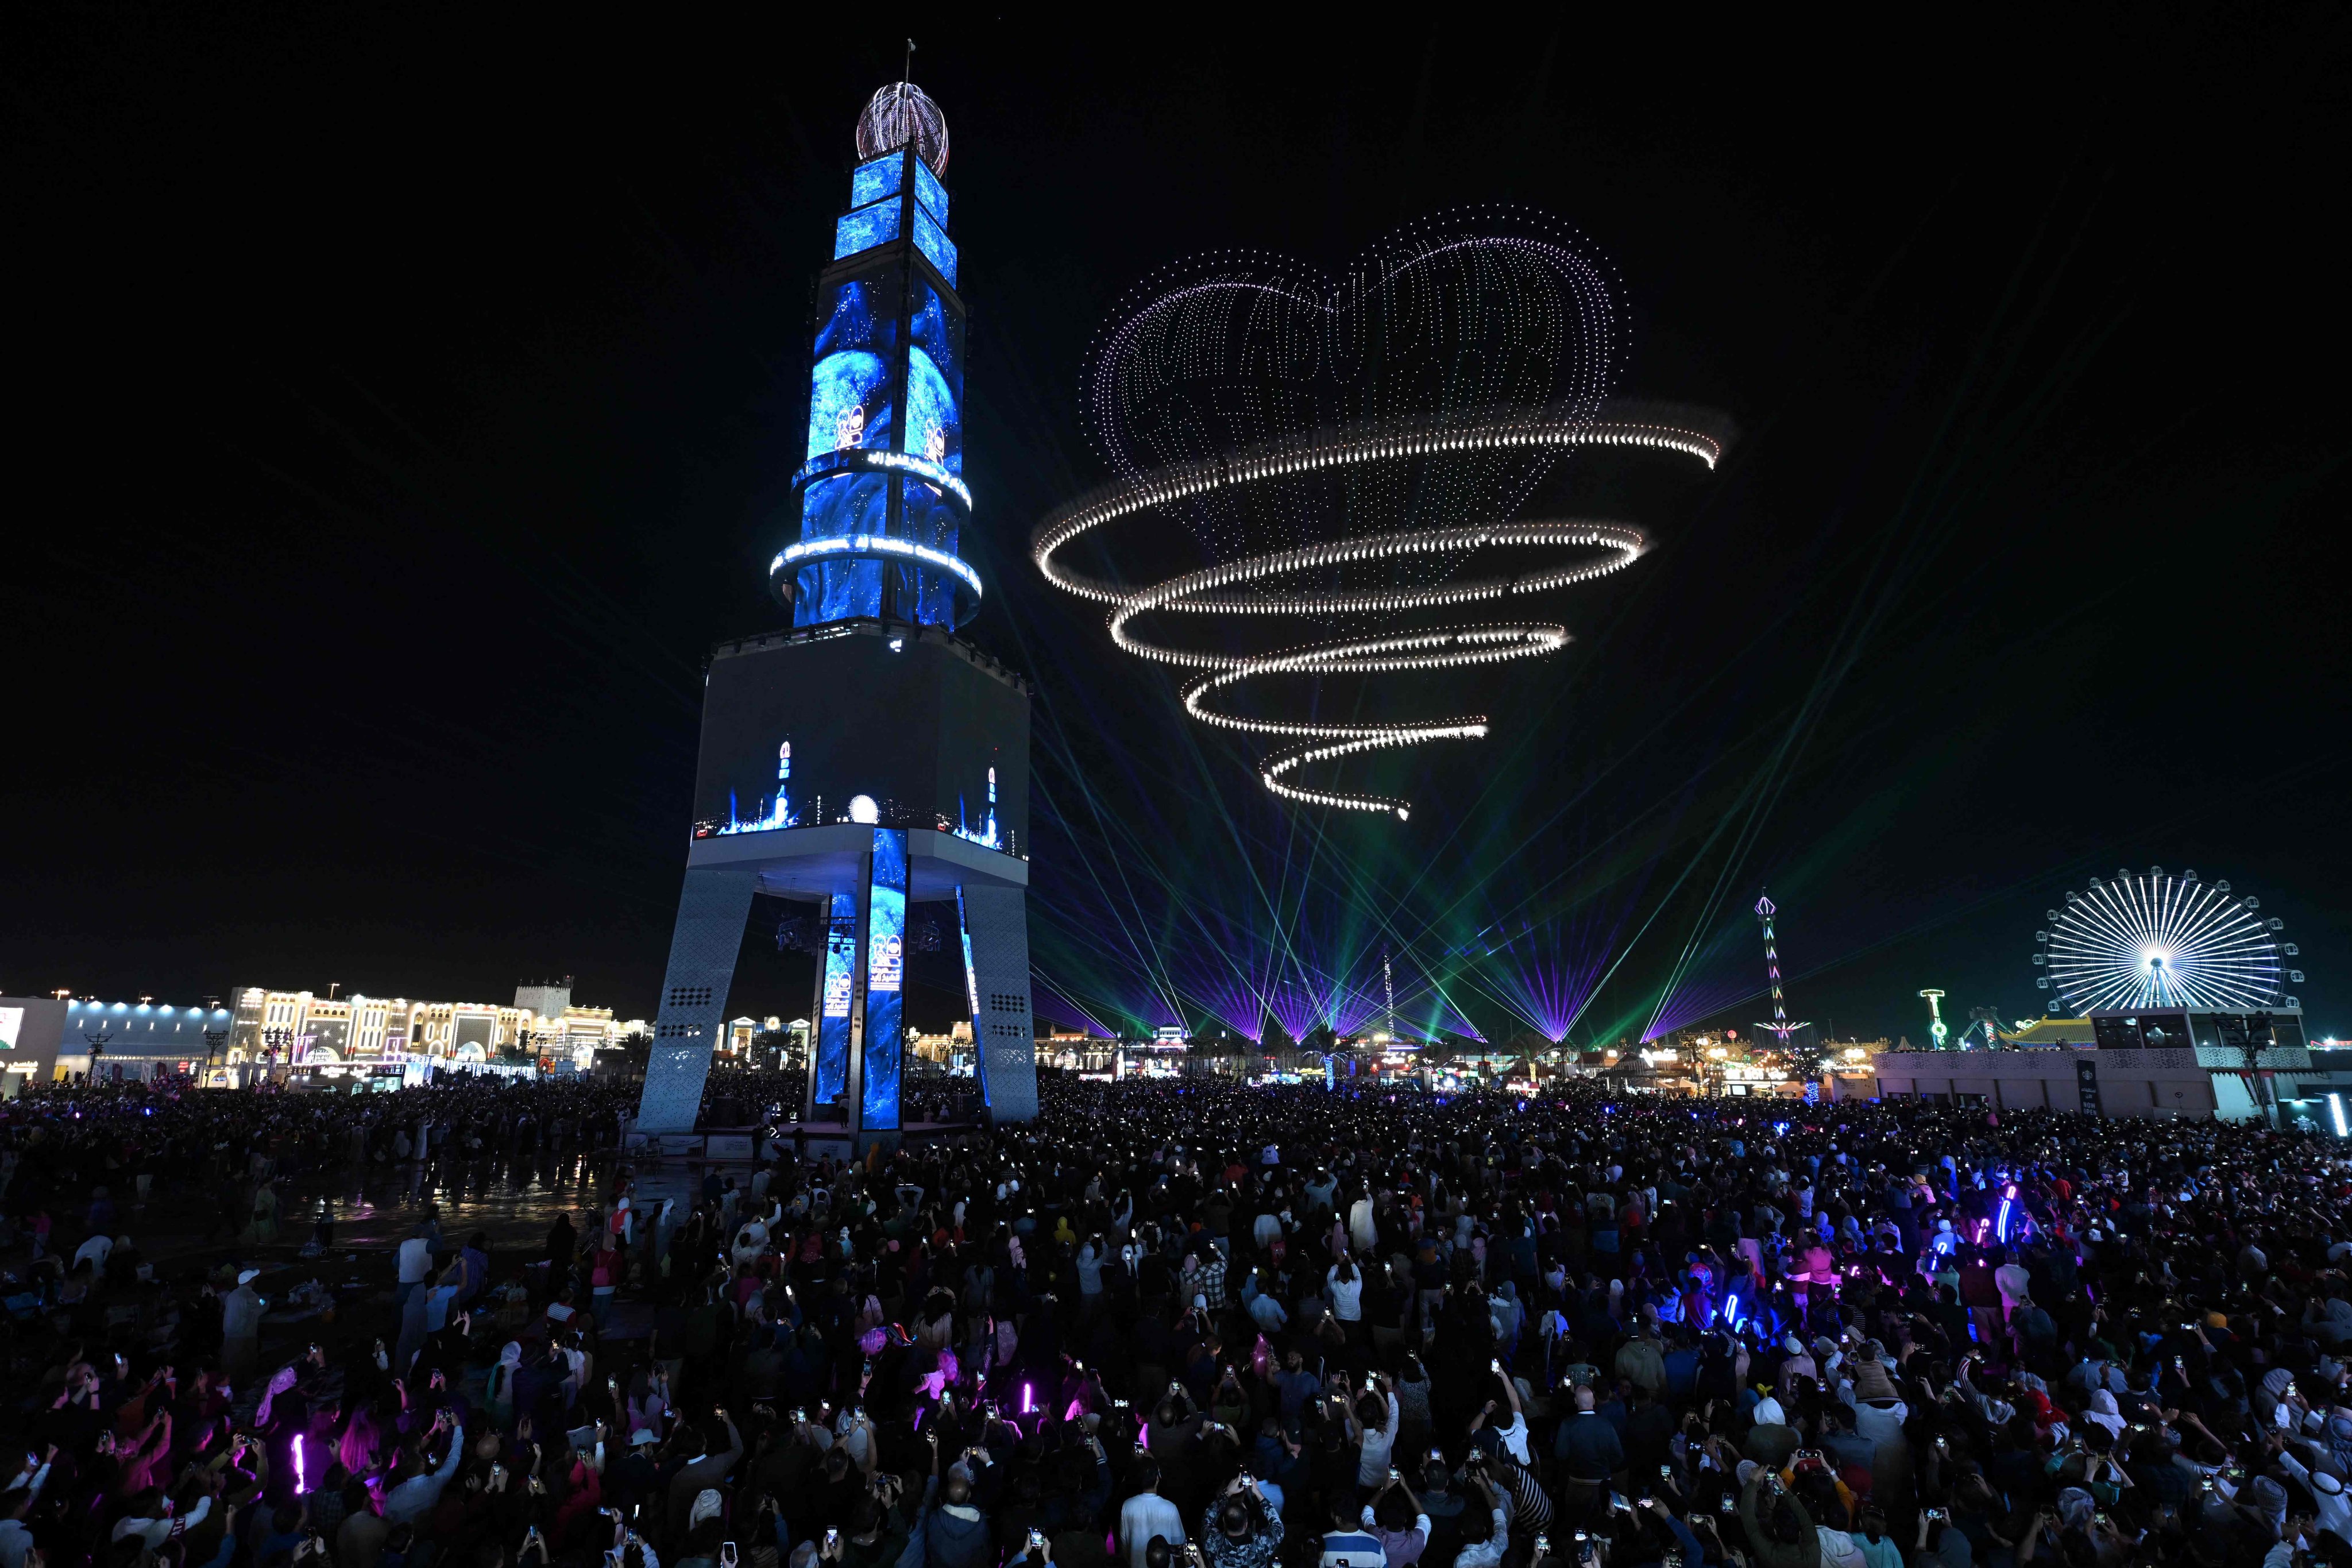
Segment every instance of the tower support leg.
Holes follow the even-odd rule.
[[[647,1132],[686,1132],[694,1129],[713,1051],[723,1032],[728,996],[758,878],[756,871],[729,868],[690,868],[686,874],[667,968],[655,1037],[651,1041],[636,1126]]]
[[[998,1122],[1034,1121],[1038,1111],[1030,969],[1026,933],[1024,889],[972,881],[962,888],[962,903],[971,945],[975,1012],[973,1023],[977,1065],[991,1121]]]

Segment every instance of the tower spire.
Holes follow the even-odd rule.
[[[1753,1026],[1775,1035],[1784,1051],[1788,1047],[1791,1036],[1798,1030],[1810,1026],[1806,1021],[1790,1021],[1786,1016],[1782,980],[1778,960],[1774,923],[1777,909],[1767,896],[1760,896],[1754,910],[1761,924],[1767,963],[1773,1020],[1757,1022]]]

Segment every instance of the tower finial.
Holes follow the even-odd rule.
[[[860,115],[856,132],[858,157],[862,163],[911,143],[935,175],[944,178],[949,149],[948,134],[943,114],[927,95],[905,79],[879,88]],[[907,64],[910,70],[913,41],[909,39]]]

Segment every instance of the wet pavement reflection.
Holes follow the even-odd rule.
[[[575,1229],[592,1232],[622,1163],[614,1152],[605,1150],[530,1163],[488,1158],[316,1169],[278,1177],[278,1221],[277,1241],[260,1245],[224,1234],[212,1198],[196,1191],[159,1191],[147,1209],[130,1217],[143,1253],[158,1261],[211,1261],[215,1256],[279,1259],[298,1256],[322,1215],[333,1220],[332,1252],[392,1253],[425,1215],[428,1205],[436,1205],[444,1240],[451,1246],[482,1231],[493,1253],[537,1253],[559,1213],[570,1212]],[[629,1165],[636,1206],[651,1210],[666,1197],[689,1207],[705,1174],[698,1164]],[[749,1166],[732,1169],[740,1184],[749,1178]]]

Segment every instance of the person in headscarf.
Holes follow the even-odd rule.
[[[274,1178],[265,1178],[256,1188],[251,1202],[250,1223],[243,1239],[257,1245],[274,1244],[278,1237],[278,1199],[274,1188]]]
[[[568,1212],[559,1211],[550,1229],[545,1249],[550,1269],[549,1287],[551,1291],[562,1284],[572,1269],[577,1244],[577,1235]]]
[[[2336,1461],[2336,1468],[2347,1475],[2352,1475],[2352,1415],[2338,1412],[2330,1415],[2326,1423],[2326,1438],[2328,1450]]]
[[[499,1362],[492,1369],[484,1394],[485,1405],[491,1426],[501,1431],[509,1430],[514,1425],[515,1379],[520,1369],[523,1350],[519,1342],[509,1341],[503,1345]]]
[[[337,1456],[346,1470],[354,1476],[365,1475],[375,1468],[383,1429],[373,1404],[363,1403],[353,1409],[337,1445]]]
[[[273,1374],[256,1410],[253,1424],[256,1430],[267,1432],[270,1426],[274,1403],[278,1396],[293,1387],[298,1379],[298,1364],[289,1363]]]
[[[748,1268],[756,1265],[768,1247],[770,1237],[769,1226],[760,1215],[754,1214],[738,1228],[732,1242],[731,1258],[738,1268]]]
[[[1777,1389],[1784,1396],[1793,1394],[1798,1377],[1810,1378],[1817,1384],[1821,1381],[1819,1368],[1811,1352],[1795,1333],[1783,1335],[1782,1347],[1786,1353],[1778,1375]]]
[[[586,1543],[589,1522],[595,1520],[604,1497],[599,1465],[603,1464],[604,1441],[600,1439],[592,1463],[590,1455],[574,1452],[567,1475],[568,1492],[557,1510],[552,1529],[548,1532],[558,1551]]]
[[[2264,1427],[2290,1428],[2301,1416],[2294,1397],[2294,1376],[2290,1370],[2280,1366],[2268,1372],[2252,1395],[2252,1410],[2258,1423]],[[2283,1422],[2277,1413],[2283,1405],[2289,1409],[2291,1415]]]
[[[239,1272],[236,1287],[222,1302],[222,1363],[232,1383],[243,1383],[253,1375],[258,1358],[258,1331],[265,1303],[252,1287],[260,1271],[250,1268]]]
[[[1489,1301],[1490,1315],[1494,1321],[1496,1345],[1507,1362],[1514,1357],[1524,1323],[1524,1314],[1515,1282],[1507,1279],[1499,1283]]]
[[[409,1376],[412,1363],[423,1347],[428,1332],[427,1322],[427,1289],[420,1289],[410,1293],[402,1308],[402,1322],[390,1369],[391,1375],[404,1380]]]
[[[2285,1528],[2288,1499],[2284,1488],[2273,1476],[2262,1475],[2254,1478],[2240,1493],[2239,1501],[2263,1517],[2274,1536],[2283,1533]]]
[[[2092,1393],[2084,1419],[2102,1426],[2117,1441],[2121,1440],[2126,1425],[2114,1393],[2101,1385]]]
[[[2335,1474],[2320,1470],[2308,1470],[2301,1476],[2313,1498],[2320,1527],[2352,1541],[2352,1495],[2347,1495],[2344,1481]]]

